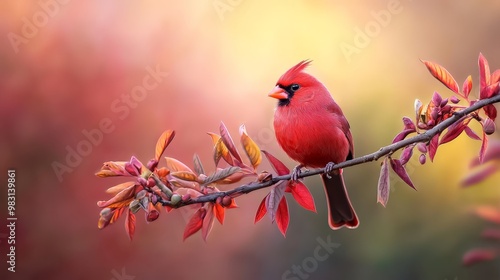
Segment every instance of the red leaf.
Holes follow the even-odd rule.
[[[136,224],[135,226],[136,221],[136,217],[135,216],[130,209],[129,211],[128,209],[125,221],[125,229],[131,241],[133,238],[133,236],[135,232]]]
[[[294,198],[298,203],[300,205],[307,210],[311,211],[316,213],[316,211],[314,199],[311,194],[307,187],[302,182],[298,181],[296,182],[290,182],[288,185]]]
[[[262,151],[268,160],[275,171],[279,176],[288,174],[291,172],[290,171],[283,163],[268,152],[264,150],[262,150]]]
[[[242,125],[240,127],[240,137],[241,143],[253,168],[254,168],[254,171],[260,163],[261,163],[262,159],[261,151],[257,144],[249,137],[245,127],[246,126]]]
[[[381,203],[384,207],[386,207],[389,197],[390,184],[389,171],[387,162],[388,158],[386,158],[382,161],[381,168],[377,190],[377,202]]]
[[[500,69],[498,69],[494,71],[491,75],[490,79],[490,83],[492,84],[500,82]]]
[[[463,132],[470,120],[469,118],[468,120],[454,123],[450,126],[445,134],[441,139],[439,143],[439,145],[441,145],[449,142],[455,139],[456,138]]]
[[[487,166],[478,171],[471,173],[470,173],[462,180],[461,185],[464,187],[468,187],[477,184],[481,182],[493,174],[497,172],[498,172],[498,167],[495,165],[487,165]]]
[[[199,208],[194,214],[186,226],[183,236],[183,241],[187,238],[201,229],[203,224],[203,220],[206,210],[203,208]]]
[[[214,207],[214,212],[217,219],[220,223],[222,226],[224,221],[225,215],[225,208],[221,205],[217,203],[216,203]]]
[[[411,133],[415,132],[415,129],[404,129],[404,130],[397,134],[393,140],[392,143],[394,143],[398,142],[402,140],[408,135]]]
[[[485,112],[485,113],[488,117],[494,121],[495,120],[497,115],[497,111],[493,104],[489,104],[484,107],[483,108]]]
[[[470,127],[466,126],[465,129],[465,133],[472,139],[477,140],[481,140],[481,139]]]
[[[488,62],[481,52],[479,55],[478,62],[479,69],[480,73],[479,72],[480,80],[480,99],[483,99],[482,95],[483,89],[489,85],[490,85],[490,71],[489,67]]]
[[[429,154],[429,156],[430,158],[432,162],[437,151],[438,146],[439,134],[438,134],[434,136],[429,143],[428,148]]]
[[[411,159],[413,152],[414,145],[410,145],[410,146],[405,147],[402,152],[399,159],[402,165],[404,165]]]
[[[238,160],[241,164],[242,160],[238,152],[230,135],[229,132],[223,122],[221,122],[220,127],[220,135],[223,142],[228,149],[229,151],[234,157],[237,161]]]
[[[500,89],[500,83],[494,83],[496,84],[489,85],[483,89],[480,93],[480,99],[483,99],[492,97],[498,94],[498,93]]]
[[[256,223],[262,219],[265,215],[267,212],[266,201],[268,197],[268,195],[266,195],[263,199],[258,208],[256,214],[255,218],[254,223]]]
[[[494,250],[490,249],[473,249],[464,254],[462,261],[463,265],[469,266],[475,264],[479,262],[488,261],[493,259],[496,257],[496,253]]]
[[[469,75],[464,82],[463,85],[462,91],[464,95],[464,97],[468,98],[469,95],[472,88],[472,79],[471,75]]]
[[[486,150],[487,150],[488,142],[488,138],[484,131],[483,130],[483,135],[482,142],[479,155],[479,162],[482,163],[484,162],[484,158]]]
[[[214,205],[213,203],[209,203],[208,206],[208,210],[207,208],[206,214],[203,219],[202,226],[202,237],[205,242],[207,238],[213,227],[214,221]]]
[[[406,183],[411,187],[414,189],[416,189],[415,188],[410,178],[407,173],[406,169],[405,168],[398,159],[390,159],[391,166],[394,172]]]
[[[451,90],[456,93],[459,94],[458,89],[458,85],[457,83],[453,77],[445,68],[438,64],[433,62],[422,60],[421,60],[425,65],[431,74],[442,83]]]
[[[175,135],[175,131],[171,130],[166,130],[168,131],[163,132],[161,136],[159,138],[156,145],[155,154],[155,159],[158,161],[161,156],[166,148],[173,139]]]
[[[498,224],[500,224],[500,210],[497,208],[489,206],[480,206],[475,209],[475,213],[480,217],[485,220],[491,222]]]
[[[287,202],[285,197],[282,197],[282,198],[279,204],[278,209],[276,213],[276,219],[277,225],[282,234],[286,237],[286,233],[289,223],[290,218],[289,215]]]

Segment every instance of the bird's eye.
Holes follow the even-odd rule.
[[[296,91],[301,87],[297,84],[292,84],[290,87],[291,91],[295,92]]]

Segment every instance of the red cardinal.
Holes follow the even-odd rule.
[[[329,172],[321,175],[325,189],[329,211],[329,224],[332,229],[338,229],[344,226],[355,229],[359,223],[358,219],[347,194],[341,170],[332,171],[333,164],[342,162],[353,158],[354,148],[349,124],[341,109],[333,99],[324,85],[315,78],[302,71],[309,65],[310,61],[302,61],[290,69],[280,77],[274,89],[268,95],[279,100],[274,117],[274,128],[277,139],[281,147],[291,158],[300,163],[292,172],[292,179],[296,180],[301,168],[307,166],[314,168],[326,167]]]

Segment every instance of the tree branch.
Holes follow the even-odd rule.
[[[436,135],[442,132],[463,117],[470,114],[487,105],[500,102],[500,94],[490,98],[477,101],[472,105],[460,111],[456,112],[452,116],[425,132],[381,148],[376,152],[333,165],[335,170],[377,160],[382,157],[393,153],[409,145],[422,142],[428,142]],[[174,204],[170,201],[160,199],[159,202],[166,206],[170,206],[176,208],[192,204],[211,202],[215,202],[219,197],[221,198],[226,196],[233,197],[248,193],[271,186],[281,181],[290,180],[291,174],[274,177],[267,181],[261,182],[252,182],[227,191],[216,192],[179,202]],[[303,178],[324,173],[326,168],[321,168],[300,173],[299,178]]]

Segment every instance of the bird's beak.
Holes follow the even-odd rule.
[[[267,95],[270,97],[272,97],[278,99],[287,99],[288,97],[288,95],[284,89],[278,86],[277,86]]]

